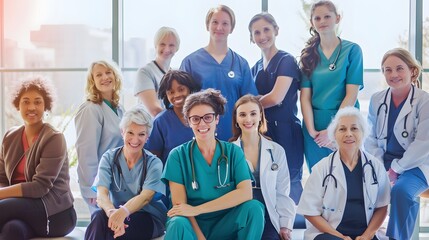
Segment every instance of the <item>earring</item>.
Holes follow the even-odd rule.
[[[235,127],[238,128],[239,128],[239,127],[238,123],[235,123]]]

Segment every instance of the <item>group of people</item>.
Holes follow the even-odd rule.
[[[383,57],[381,66],[388,88],[371,96],[368,120],[359,112],[358,93],[363,87],[363,53],[357,44],[338,37],[335,29],[341,18],[332,2],[323,0],[312,5],[310,18],[312,36],[302,51],[299,63],[290,53],[277,49],[275,42],[279,27],[271,13],[261,13],[254,16],[249,23],[250,40],[261,49],[262,57],[251,69],[245,59],[228,47],[228,37],[235,28],[235,14],[229,7],[222,5],[208,10],[205,23],[210,36],[209,44],[184,58],[179,70],[171,70],[170,63],[180,44],[179,36],[173,28],[163,27],[155,35],[156,59],[138,70],[134,93],[140,103],[126,111],[120,106],[121,72],[116,65],[107,61],[94,61],[88,69],[85,101],[79,108],[74,118],[77,138],[78,176],[81,193],[92,215],[84,239],[151,239],[165,234],[164,239],[290,239],[296,213],[308,219],[304,239],[396,239],[410,239],[419,209],[417,197],[429,189],[429,154],[426,150],[429,130],[429,94],[419,88],[418,81],[422,68],[408,51],[399,48],[388,51]],[[75,227],[76,217],[69,182],[67,149],[64,136],[44,121],[44,113],[52,109],[55,94],[48,80],[30,77],[17,85],[11,102],[21,114],[24,125],[7,132],[3,138],[0,156],[0,239],[28,239],[32,237],[47,237],[64,236]],[[301,183],[304,157],[311,173],[304,188]],[[379,230],[391,204],[387,232],[382,234]],[[297,103],[299,89],[303,123],[299,121]]]

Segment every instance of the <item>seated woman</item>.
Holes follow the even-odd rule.
[[[262,239],[283,239],[281,240],[291,239],[291,229],[292,231],[295,215],[295,202],[289,197],[290,191],[290,176],[285,151],[282,146],[268,139],[264,134],[267,130],[267,123],[262,105],[256,96],[250,95],[245,95],[236,102],[233,115],[233,136],[232,141],[243,149],[249,166],[253,174],[255,181],[253,189],[253,198],[264,204],[266,208],[265,212],[266,220]]]
[[[392,185],[390,215],[387,231],[387,236],[393,239],[410,239],[412,235],[420,205],[417,197],[422,193],[427,194],[429,174],[429,153],[428,148],[429,134],[429,94],[418,87],[422,67],[408,50],[396,48],[385,53],[381,63],[386,83],[390,87],[372,95],[369,108],[368,120],[373,126],[368,139],[365,143],[365,148],[383,161],[385,169],[388,173]]]
[[[92,214],[90,223],[85,234],[85,239],[111,239],[119,237],[126,239],[151,239],[164,234],[167,210],[158,196],[162,196],[166,188],[160,179],[162,172],[162,162],[155,156],[143,148],[150,134],[152,126],[151,116],[141,107],[136,106],[125,113],[120,123],[120,127],[123,138],[124,145],[107,151],[102,157],[96,179],[94,184],[97,188],[97,204],[101,209],[97,210]]]
[[[338,111],[327,130],[328,136],[335,143],[338,150],[323,159],[314,166],[305,186],[296,212],[303,215],[311,223],[304,234],[304,239],[328,240],[355,239],[359,240],[368,239],[378,239],[375,235],[385,218],[390,198],[390,187],[387,175],[380,160],[362,150],[363,141],[368,133],[366,121],[357,109],[353,107],[344,107]]]
[[[50,124],[44,123],[43,118],[45,111],[51,111],[54,99],[54,91],[52,85],[45,79],[38,77],[32,77],[21,82],[13,92],[12,99],[13,106],[20,112],[24,125],[9,130],[3,138],[0,156],[0,226],[2,239],[29,239],[35,237],[61,237],[72,231],[76,223],[76,215],[73,205],[73,199],[69,184],[69,164],[65,139],[63,134],[54,129]]]
[[[164,76],[161,81],[158,94],[159,98],[163,100],[166,110],[162,112],[155,118],[153,130],[151,136],[147,141],[146,148],[160,158],[165,165],[169,152],[175,147],[192,139],[193,135],[192,131],[188,126],[183,114],[183,106],[187,96],[194,92],[199,91],[200,87],[194,80],[190,74],[186,72],[178,70],[169,70]]]
[[[242,151],[239,147],[231,143],[221,141],[215,138],[216,127],[219,122],[220,115],[224,114],[226,100],[218,90],[208,89],[188,96],[183,107],[183,112],[196,138],[175,148],[170,153],[164,171],[162,180],[169,184],[171,192],[172,207],[167,214],[170,218],[167,223],[165,240],[180,239],[240,239],[245,240],[261,239],[264,221],[264,207],[260,202],[252,199],[251,176]]]

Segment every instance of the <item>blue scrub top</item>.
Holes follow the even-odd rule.
[[[296,121],[301,122],[296,116],[297,114],[297,104],[299,84],[300,72],[299,68],[295,59],[292,55],[284,51],[279,50],[270,61],[265,71],[263,68],[263,59],[260,59],[251,70],[259,95],[265,95],[272,91],[276,82],[278,76],[283,76],[290,77],[293,79],[290,87],[285,97],[279,105],[265,109],[266,117],[268,121],[282,121],[280,120]]]
[[[161,153],[161,159],[164,165],[167,159],[168,155],[172,149],[188,141],[192,140],[193,136],[193,133],[191,128],[183,124],[175,113],[173,109],[168,109],[158,114],[154,121],[153,125],[153,129],[149,138],[146,144],[145,148],[151,151],[156,151]]]
[[[187,198],[187,203],[193,206],[197,206],[218,198],[235,189],[240,182],[251,179],[250,172],[243,152],[240,147],[228,142],[220,141],[221,147],[218,143],[214,154],[212,164],[208,165],[198,147],[196,141],[192,149],[193,160],[195,168],[196,181],[200,187],[195,191],[192,187],[192,171],[191,162],[192,158],[189,155],[189,151],[192,145],[192,140],[173,149],[170,154],[166,163],[163,174],[162,179],[168,185],[168,180],[185,186]],[[221,155],[222,149],[229,162],[229,171],[227,174],[224,160],[220,164],[220,182],[223,183],[227,175],[226,182],[230,186],[219,188],[215,187],[220,185],[218,177],[218,160]],[[219,211],[200,215],[195,218],[199,219],[210,219],[225,214],[229,209]]]
[[[143,158],[139,159],[139,160],[132,169],[129,169],[124,158],[123,151],[119,154],[118,159],[123,174],[120,176],[118,169],[113,163],[114,161],[114,157],[119,148],[115,148],[109,150],[102,156],[99,167],[98,173],[93,185],[97,187],[100,186],[106,187],[109,191],[111,201],[116,208],[124,204],[132,198],[140,194],[140,188],[143,171]],[[162,168],[162,163],[157,157],[146,150],[145,151],[147,158],[147,173],[142,188],[149,190],[165,195],[165,186],[161,180]],[[166,218],[166,209],[162,202],[153,200],[148,204],[143,207],[140,211],[144,211],[149,213],[161,222],[165,222]]]
[[[242,57],[230,49],[223,60],[220,64],[203,48],[202,48],[187,56],[182,62],[180,69],[188,72],[201,85],[202,89],[213,88],[221,91],[221,93],[227,100],[226,111],[223,117],[221,116],[220,121],[217,127],[218,138],[225,141],[232,137],[232,115],[235,102],[242,96],[248,94],[257,95],[257,90],[254,82],[251,76],[250,69],[247,61]],[[233,71],[235,76],[231,79],[228,75],[229,71]]]
[[[400,159],[402,158],[405,151],[405,149],[401,146],[396,137],[393,131],[395,124],[397,118],[404,104],[407,99],[400,103],[398,107],[395,107],[394,102],[393,104],[393,99],[391,99],[388,115],[387,138],[386,152],[383,154],[384,165],[387,171],[390,168],[391,164],[394,159]]]
[[[284,51],[279,50],[270,61],[265,70],[263,68],[263,59],[260,59],[251,69],[259,94],[264,95],[272,91],[279,76],[292,77],[292,82],[288,91],[281,103],[281,104],[265,109],[265,114],[268,124],[268,130],[266,134],[274,141],[278,143],[284,148],[286,152],[292,185],[291,194],[298,203],[302,188],[300,182],[302,178],[302,168],[304,159],[303,134],[301,128],[301,122],[297,116],[297,106],[300,72],[299,68],[295,59],[292,55]]]
[[[347,236],[359,236],[363,234],[367,227],[366,214],[364,201],[363,182],[363,170],[362,165],[361,158],[359,158],[358,162],[354,169],[351,172],[342,160],[341,162],[344,170],[347,187],[347,199],[342,219],[340,223],[337,228],[337,231]]]

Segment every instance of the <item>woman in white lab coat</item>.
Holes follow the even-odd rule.
[[[315,165],[305,187],[298,206],[297,213],[304,215],[310,223],[304,235],[304,239],[355,239],[359,240],[368,239],[380,239],[375,236],[387,214],[387,208],[390,198],[390,187],[387,175],[380,161],[362,149],[363,140],[368,132],[366,122],[359,110],[353,107],[346,107],[339,110],[328,128],[328,135],[336,144],[338,149],[323,159]]]
[[[429,94],[418,88],[418,81],[421,71],[421,66],[406,49],[396,48],[387,52],[382,59],[382,70],[389,88],[374,94],[371,99],[369,109],[368,120],[373,127],[364,148],[383,161],[385,169],[388,173],[392,185],[390,216],[386,235],[394,239],[411,239],[420,203],[416,200],[420,194],[428,189],[429,169],[429,153],[428,149],[429,135]]]
[[[286,159],[285,151],[282,146],[270,140],[263,135],[267,130],[267,125],[263,108],[258,98],[249,94],[240,98],[235,104],[233,115],[233,136],[230,140],[243,149],[248,164],[253,176],[253,198],[262,202],[265,206],[265,222],[264,231],[261,239],[267,240],[276,239],[282,240],[291,239],[291,231],[293,228],[296,207],[294,201],[289,197],[290,189],[290,179],[288,165]]]

